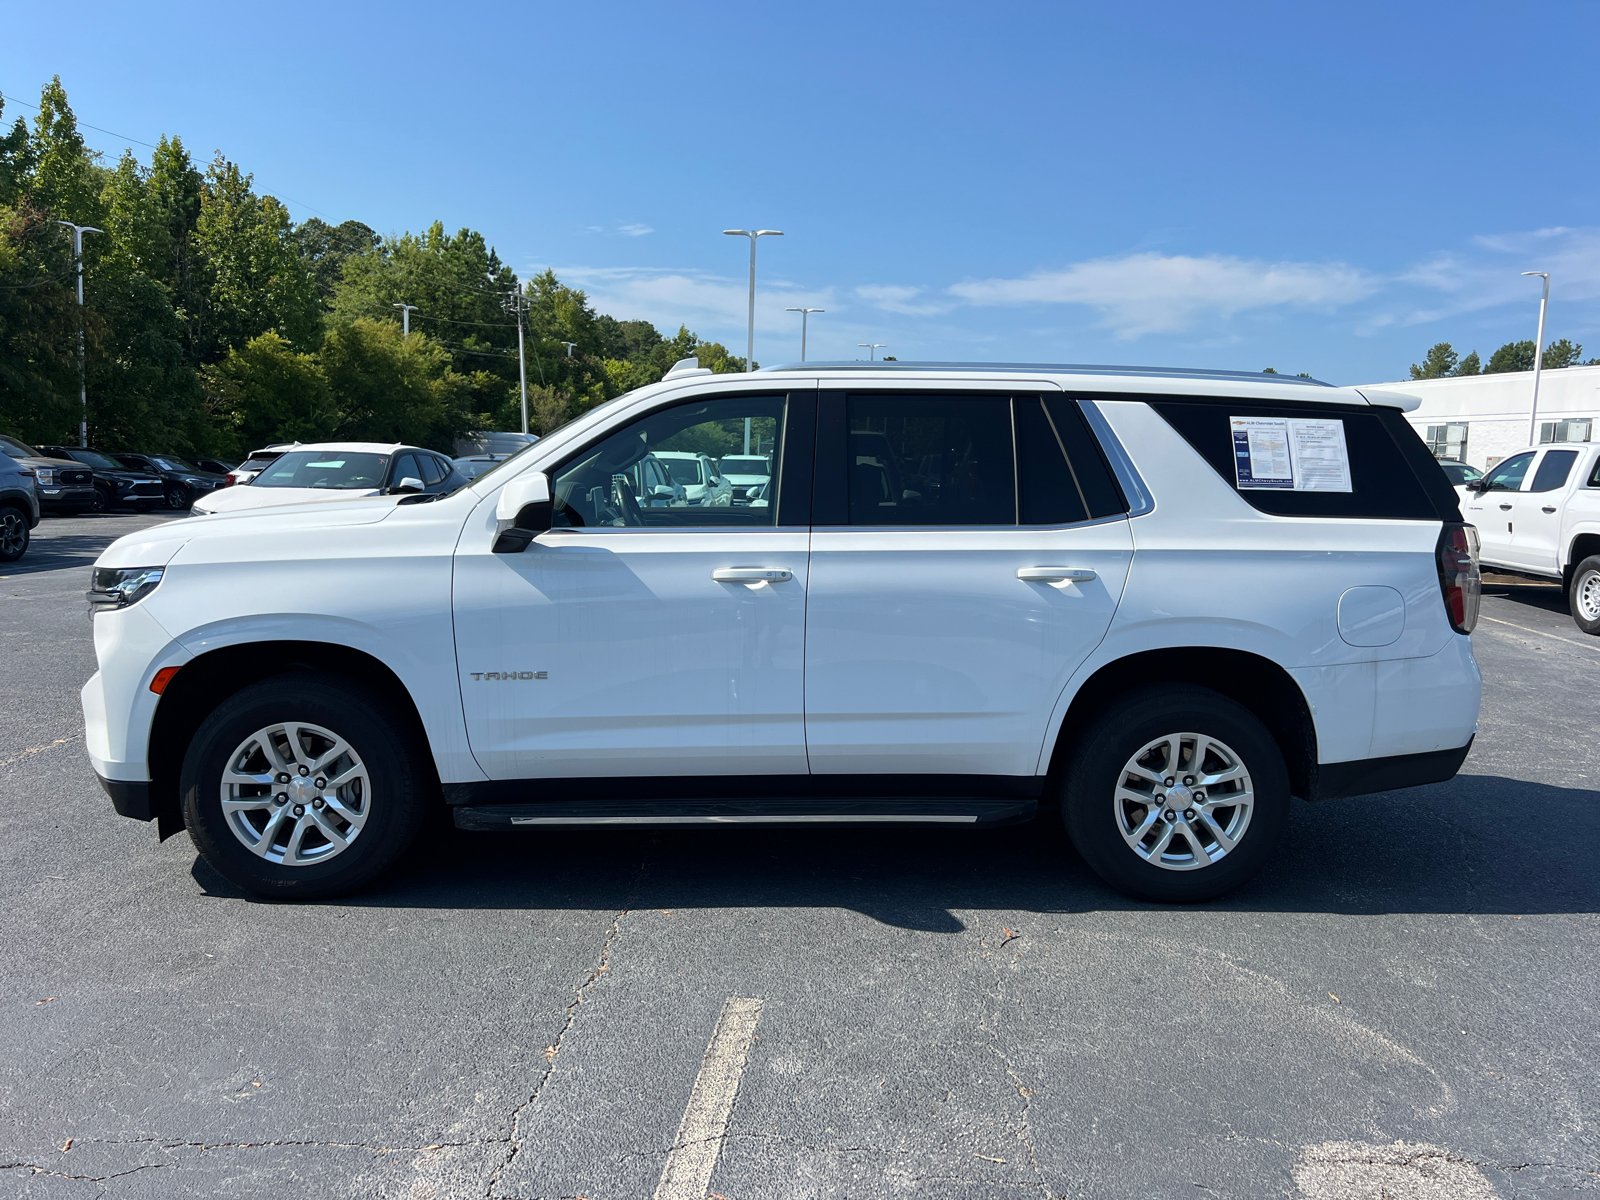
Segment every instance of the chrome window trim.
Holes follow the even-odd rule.
[[[1153,494],[1144,482],[1132,460],[1094,400],[1078,398],[1077,402],[1084,413],[1096,438],[1100,444],[1129,505],[1129,510],[1125,515],[1130,518],[1146,515],[1156,509]]]

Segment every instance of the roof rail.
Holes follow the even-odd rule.
[[[848,370],[892,373],[899,371],[930,371],[1011,372],[1019,373],[1215,379],[1330,387],[1336,386],[1314,378],[1259,372],[1197,368],[1147,367],[1119,365],[1079,364],[950,362],[944,361],[877,361],[839,360],[821,362],[813,361],[779,364],[758,369],[763,373]]]

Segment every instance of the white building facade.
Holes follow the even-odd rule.
[[[1465,461],[1482,471],[1530,444],[1530,420],[1533,397],[1533,372],[1519,372],[1371,384],[1374,388],[1416,396],[1421,406],[1406,416],[1438,457]],[[1600,441],[1600,365],[1541,371],[1538,401],[1538,428],[1531,443]]]

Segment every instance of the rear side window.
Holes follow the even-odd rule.
[[[1004,396],[893,396],[851,395],[847,404],[849,524],[858,525],[968,526],[1016,524],[1016,474],[1013,456],[1010,397]]]
[[[1553,450],[1546,453],[1536,472],[1530,491],[1536,493],[1554,491],[1564,487],[1578,454],[1577,450]]]
[[[1253,508],[1279,516],[1460,520],[1453,489],[1413,429],[1395,412],[1393,422],[1385,419],[1387,410],[1331,404],[1273,404],[1256,401],[1151,397],[1148,402]],[[1273,470],[1300,481],[1297,471],[1258,458],[1254,466],[1261,479],[1242,478],[1236,437],[1242,428],[1280,429],[1309,427],[1298,447],[1320,441],[1319,453],[1326,455],[1317,483],[1328,490],[1307,490],[1294,486],[1262,486],[1273,481]],[[1348,480],[1336,467],[1340,437],[1348,464]]]

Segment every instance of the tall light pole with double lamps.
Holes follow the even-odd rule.
[[[887,344],[869,343],[858,344],[859,348],[869,348],[869,361],[875,361],[875,350],[879,348],[887,348]]]
[[[410,314],[415,311],[419,311],[417,306],[396,302],[391,305],[402,311],[403,325],[403,338],[409,338],[409,328]]]
[[[797,312],[802,313],[802,345],[801,362],[806,362],[807,332],[808,316],[813,313],[819,313],[827,311],[820,308],[790,307],[784,311]]]
[[[103,233],[101,229],[64,221],[57,222],[73,230],[74,248],[77,279],[77,297],[80,315],[78,338],[78,359],[80,378],[80,447],[87,447],[86,353],[85,348],[83,248],[83,234],[88,233]]]
[[[783,236],[783,231],[771,230],[750,231],[731,229],[722,231],[728,236],[747,236],[750,240],[750,257],[746,371],[754,371],[753,342],[753,331],[755,302],[756,250],[757,240],[762,236]]]
[[[1530,419],[1530,428],[1529,445],[1538,446],[1537,405],[1544,338],[1546,312],[1549,298],[1550,278],[1547,272],[1528,271],[1521,273],[1525,276],[1541,277],[1543,281],[1543,291],[1539,313],[1538,328],[1533,359],[1533,389]]]

